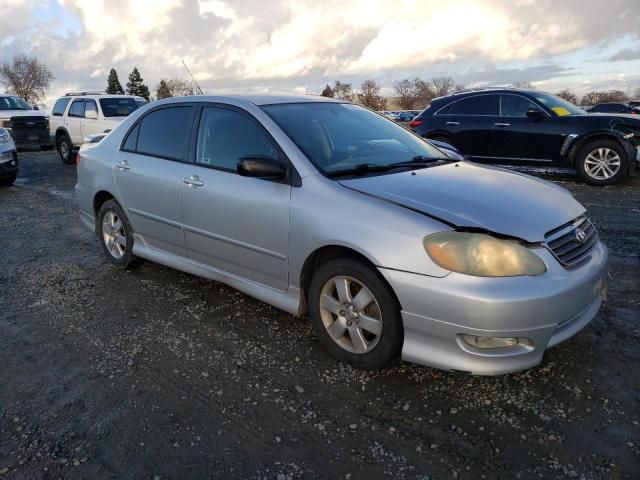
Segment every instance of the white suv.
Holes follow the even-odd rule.
[[[63,162],[69,164],[74,164],[73,150],[82,145],[84,138],[91,135],[107,132],[111,130],[136,109],[148,102],[144,98],[130,95],[110,95],[93,92],[82,92],[78,93],[68,93],[55,102],[50,119],[50,134],[54,137],[57,150]]]

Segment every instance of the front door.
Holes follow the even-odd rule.
[[[266,156],[286,162],[273,140],[256,120],[245,112],[236,109],[206,106],[201,111],[193,163],[187,168],[182,198],[183,225],[189,258],[220,270],[281,290],[286,290],[288,286],[289,222],[289,206],[291,187],[288,182],[266,180],[241,176],[237,172],[237,163],[240,158],[248,156]]]
[[[193,106],[181,104],[156,109],[143,116],[128,134],[122,147],[115,155],[113,169],[119,196],[127,215],[135,230],[149,246],[173,254],[186,257],[186,252],[182,227],[181,197],[184,187],[182,180],[185,174],[185,161],[188,149],[188,138],[191,127]]]

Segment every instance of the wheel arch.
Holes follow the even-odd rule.
[[[620,137],[614,133],[610,132],[594,132],[576,138],[573,142],[569,150],[567,157],[571,166],[575,168],[578,155],[582,148],[592,141],[601,140],[611,140],[616,142],[627,155],[627,149]]]
[[[93,212],[97,222],[97,220],[100,209],[105,202],[112,199],[117,201],[116,197],[110,192],[106,190],[100,190],[94,195],[93,202]]]
[[[69,135],[67,130],[65,127],[61,126],[56,129],[55,136],[56,141],[61,137],[65,135]]]
[[[310,283],[314,273],[322,264],[335,259],[342,258],[355,259],[374,269],[379,276],[386,285],[400,308],[400,303],[395,292],[384,276],[379,272],[375,263],[363,253],[347,246],[336,244],[332,244],[317,248],[308,255],[304,262],[299,276],[300,296],[300,304],[299,313],[302,314],[306,313],[308,309],[308,303],[307,301]]]

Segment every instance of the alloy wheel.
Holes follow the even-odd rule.
[[[607,180],[616,175],[620,169],[621,165],[621,160],[619,155],[614,150],[607,148],[597,148],[587,155],[584,162],[584,169],[588,176],[596,180]]]
[[[102,227],[103,241],[108,251],[115,259],[119,259],[124,256],[126,248],[126,235],[123,222],[113,210],[108,210],[103,217]]]
[[[67,159],[69,154],[69,149],[68,145],[66,141],[62,141],[60,144],[60,153],[63,158]]]
[[[322,321],[327,332],[333,341],[344,349],[352,353],[361,354],[367,353],[374,349],[379,342],[383,326],[382,316],[380,307],[372,292],[361,282],[351,277],[343,276],[336,276],[327,281],[323,287],[320,296],[320,312]]]

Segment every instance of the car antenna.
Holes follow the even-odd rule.
[[[185,60],[181,60],[186,69],[190,75],[192,79],[199,91],[200,95],[203,95],[203,92],[193,75],[189,69],[184,61]]]

